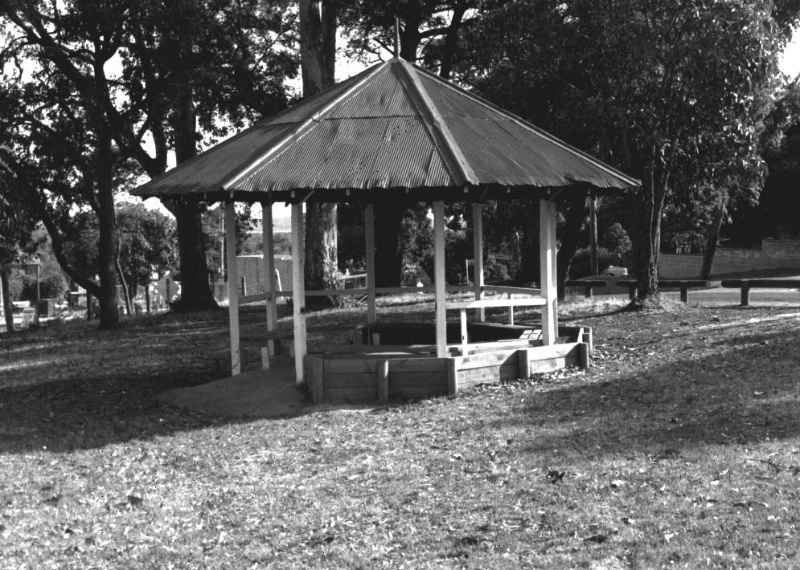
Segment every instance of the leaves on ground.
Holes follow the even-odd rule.
[[[796,528],[800,522],[800,404],[798,322],[786,309],[714,307],[633,313],[608,307],[566,305],[561,318],[594,327],[595,359],[590,371],[568,369],[517,382],[479,387],[458,396],[371,408],[311,407],[296,418],[252,421],[217,418],[159,405],[154,398],[163,389],[213,380],[226,374],[214,361],[225,354],[227,338],[224,312],[195,317],[158,316],[109,335],[83,323],[45,328],[3,340],[0,382],[0,542],[8,568],[658,568],[791,568],[799,565]],[[316,321],[343,331],[364,316],[356,309],[314,315]],[[381,309],[400,319],[428,318],[430,303],[393,306],[386,300]],[[245,327],[256,327],[257,313],[245,314]]]

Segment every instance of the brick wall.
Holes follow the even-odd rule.
[[[764,239],[760,249],[749,249],[721,248],[716,251],[712,272],[712,276],[749,271],[783,269],[800,269],[800,240],[782,240]],[[662,254],[659,269],[659,277],[675,279],[699,277],[703,256],[698,254]]]

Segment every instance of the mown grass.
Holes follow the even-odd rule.
[[[380,407],[307,409],[298,417],[250,421],[206,416],[160,405],[153,399],[161,389],[213,379],[225,374],[214,367],[226,348],[224,315],[213,314],[186,322],[173,316],[130,325],[123,333],[104,335],[85,325],[37,330],[9,341],[0,383],[16,386],[0,389],[0,539],[4,568],[794,568],[800,566],[797,526],[800,521],[800,395],[797,319],[790,308],[682,307],[644,314],[566,306],[563,316],[594,327],[597,359],[590,372],[571,370],[466,392],[454,397]],[[52,370],[64,351],[76,351],[67,374]],[[344,325],[354,318],[349,311],[330,311],[323,318]],[[392,309],[412,319],[419,305],[409,303]],[[146,346],[150,357],[138,359],[136,346]]]

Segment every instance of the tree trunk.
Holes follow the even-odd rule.
[[[307,98],[334,84],[335,78],[336,32],[336,12],[333,0],[300,0],[301,54],[301,64],[303,88],[303,97]]]
[[[374,210],[376,218],[375,228],[376,248],[375,260],[376,264],[376,287],[395,287],[401,285],[402,275],[402,265],[403,257],[399,247],[399,232],[406,208],[399,203],[382,202],[375,204]],[[429,278],[433,278],[432,274]]]
[[[410,62],[415,62],[417,58],[417,54],[422,37],[420,31],[422,20],[423,9],[420,0],[407,0],[404,4],[404,11],[401,18],[404,24],[400,32],[400,57]]]
[[[337,204],[307,204],[305,237],[306,241],[305,286],[307,290],[333,290],[338,288],[337,231]],[[306,306],[310,309],[329,307],[335,303],[330,297],[310,297],[306,302]],[[312,242],[316,245],[309,250],[308,244]]]
[[[590,203],[590,271],[593,276],[597,276],[599,272],[598,245],[597,209],[597,196],[593,193],[589,197]]]
[[[444,38],[442,50],[442,55],[440,71],[440,76],[446,79],[450,79],[458,38],[458,32],[467,8],[466,4],[457,4],[453,11],[451,21]]]
[[[218,308],[209,283],[209,274],[205,243],[202,228],[202,214],[205,210],[205,205],[190,199],[178,198],[163,201],[165,205],[175,217],[178,235],[181,290],[180,298],[171,305],[172,309],[179,312],[204,311]],[[174,143],[177,165],[197,156],[197,129],[193,93],[189,76],[192,70],[188,67],[191,60],[194,40],[187,27],[178,37],[178,44],[174,47],[179,53],[179,58],[187,65],[182,70],[184,77],[173,101],[174,113],[171,123],[174,134]],[[184,9],[192,10],[188,4]]]
[[[2,300],[4,311],[4,316],[6,327],[6,331],[10,333],[14,332],[13,310],[13,306],[11,298],[10,281],[9,277],[10,273],[10,267],[7,266],[0,268],[0,288],[2,291]]]
[[[637,276],[637,302],[641,303],[652,297],[658,295],[658,268],[660,256],[661,221],[669,176],[669,170],[656,166],[655,149],[653,147],[651,158],[643,180],[643,185],[641,189],[641,206],[640,215],[636,216],[634,222],[637,228],[636,233],[635,255]]]
[[[517,275],[515,276],[516,280],[522,284],[533,283],[540,284],[540,259],[539,236],[539,200],[532,200],[521,207],[525,208],[525,224],[524,235],[522,241],[520,265]]]
[[[336,12],[334,2],[330,0],[300,0],[301,60],[303,87],[303,95],[307,98],[333,85],[335,80],[336,30]],[[307,290],[337,289],[338,285],[337,224],[337,204],[306,203],[305,266],[305,283]],[[306,307],[314,308],[320,304],[330,306],[330,299],[321,297],[308,299]]]
[[[557,292],[559,300],[564,300],[566,289],[565,283],[568,277],[571,260],[578,248],[581,230],[585,222],[586,196],[580,193],[573,193],[563,208],[565,221],[557,254]]]
[[[715,254],[717,249],[720,232],[725,217],[728,199],[728,192],[723,190],[720,194],[713,221],[706,239],[706,245],[704,253],[700,276],[701,279],[710,279],[712,271]]]
[[[218,308],[209,284],[209,275],[202,226],[201,214],[204,206],[193,201],[182,199],[163,201],[175,217],[178,239],[180,264],[181,290],[180,298],[170,306],[174,311],[183,312],[209,310]]]
[[[116,330],[120,324],[117,289],[117,267],[116,262],[118,245],[114,197],[113,164],[112,141],[111,136],[103,126],[99,126],[95,172],[97,189],[99,234],[98,253],[98,273],[100,282],[99,291],[97,296],[100,307],[100,320],[99,329],[104,330]]]
[[[132,316],[133,314],[131,294],[123,273],[119,258],[120,256],[120,244],[118,244],[118,249],[115,261],[119,281],[122,287],[127,316]]]

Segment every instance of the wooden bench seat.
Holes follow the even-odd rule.
[[[584,288],[584,293],[586,298],[593,298],[593,289],[599,287],[607,288],[607,282],[604,280],[568,280],[564,283],[566,287],[580,287]]]
[[[261,353],[262,370],[267,370],[270,368],[269,357],[281,352],[281,341],[286,340],[293,340],[294,334],[292,329],[277,329],[254,335],[249,335],[240,337],[240,357],[242,369],[246,363],[245,348],[259,348]]]
[[[711,281],[699,279],[684,280],[678,279],[660,279],[658,282],[659,289],[679,289],[681,302],[688,303],[688,292],[689,288],[708,288],[712,286]],[[624,280],[618,282],[618,285],[629,287],[629,298],[632,299],[635,297],[638,285],[637,280]]]
[[[721,285],[724,288],[739,288],[741,292],[741,306],[749,306],[751,288],[778,289],[787,289],[800,288],[800,280],[796,279],[764,278],[757,278],[753,279],[728,279],[722,280]]]

